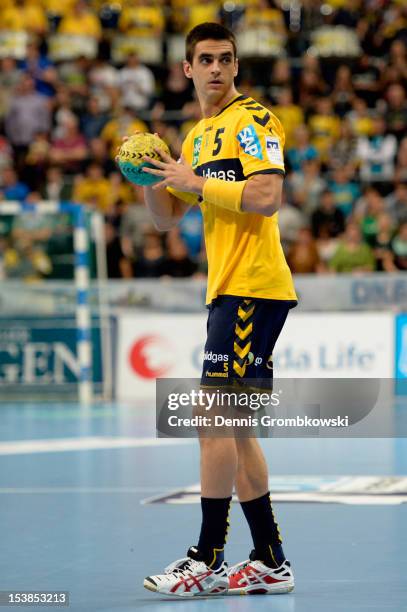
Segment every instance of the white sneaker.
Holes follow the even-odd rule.
[[[214,596],[227,594],[229,581],[227,565],[224,561],[216,571],[209,568],[201,558],[199,551],[194,546],[188,550],[187,557],[175,561],[165,568],[165,573],[161,575],[157,575],[149,576],[144,579],[144,587],[149,590],[163,594],[183,597],[202,596]]]
[[[281,594],[291,592],[294,588],[294,577],[289,561],[285,560],[279,568],[271,568],[265,565],[262,561],[253,559],[255,553],[252,550],[251,559],[245,561],[237,564],[229,569],[229,584],[228,595],[246,594],[250,595],[257,594]]]

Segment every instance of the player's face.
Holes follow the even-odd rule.
[[[215,103],[224,98],[234,89],[234,80],[238,71],[238,64],[237,60],[234,56],[234,50],[231,42],[227,40],[205,40],[197,43],[195,49],[192,63],[184,61],[184,70],[187,77],[192,78],[199,98],[211,103]]]

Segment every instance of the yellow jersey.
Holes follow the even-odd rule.
[[[290,271],[286,262],[280,241],[277,213],[270,217],[248,212],[237,213],[206,202],[194,194],[182,194],[169,188],[170,192],[191,204],[200,204],[203,215],[205,240],[208,262],[208,282],[206,303],[210,303],[218,295],[230,295],[255,298],[283,300],[297,300]],[[256,174],[276,173],[284,176],[284,161],[283,156],[284,132],[280,122],[270,111],[252,98],[239,94],[214,116],[202,119],[188,134],[183,144],[182,152],[186,162],[191,165],[197,175],[208,177],[213,177],[227,181],[243,181]]]

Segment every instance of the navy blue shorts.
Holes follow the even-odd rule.
[[[273,370],[273,349],[283,327],[290,309],[297,305],[297,301],[289,301],[246,298],[223,295],[217,297],[209,306],[209,312],[207,324],[207,340],[205,346],[203,369],[201,380],[202,386],[222,386],[240,383],[267,389],[272,388]]]

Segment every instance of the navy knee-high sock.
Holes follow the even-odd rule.
[[[224,557],[224,548],[226,541],[229,524],[229,513],[231,497],[225,498],[209,498],[201,497],[202,519],[201,531],[197,548],[203,556],[206,564],[213,569],[217,569],[223,561]]]
[[[258,498],[245,502],[241,502],[242,509],[249,525],[253,540],[256,555],[256,559],[260,560],[270,567],[277,567],[281,565],[285,559],[285,556],[282,547],[282,542],[278,526],[275,520],[270,498],[270,492]]]

